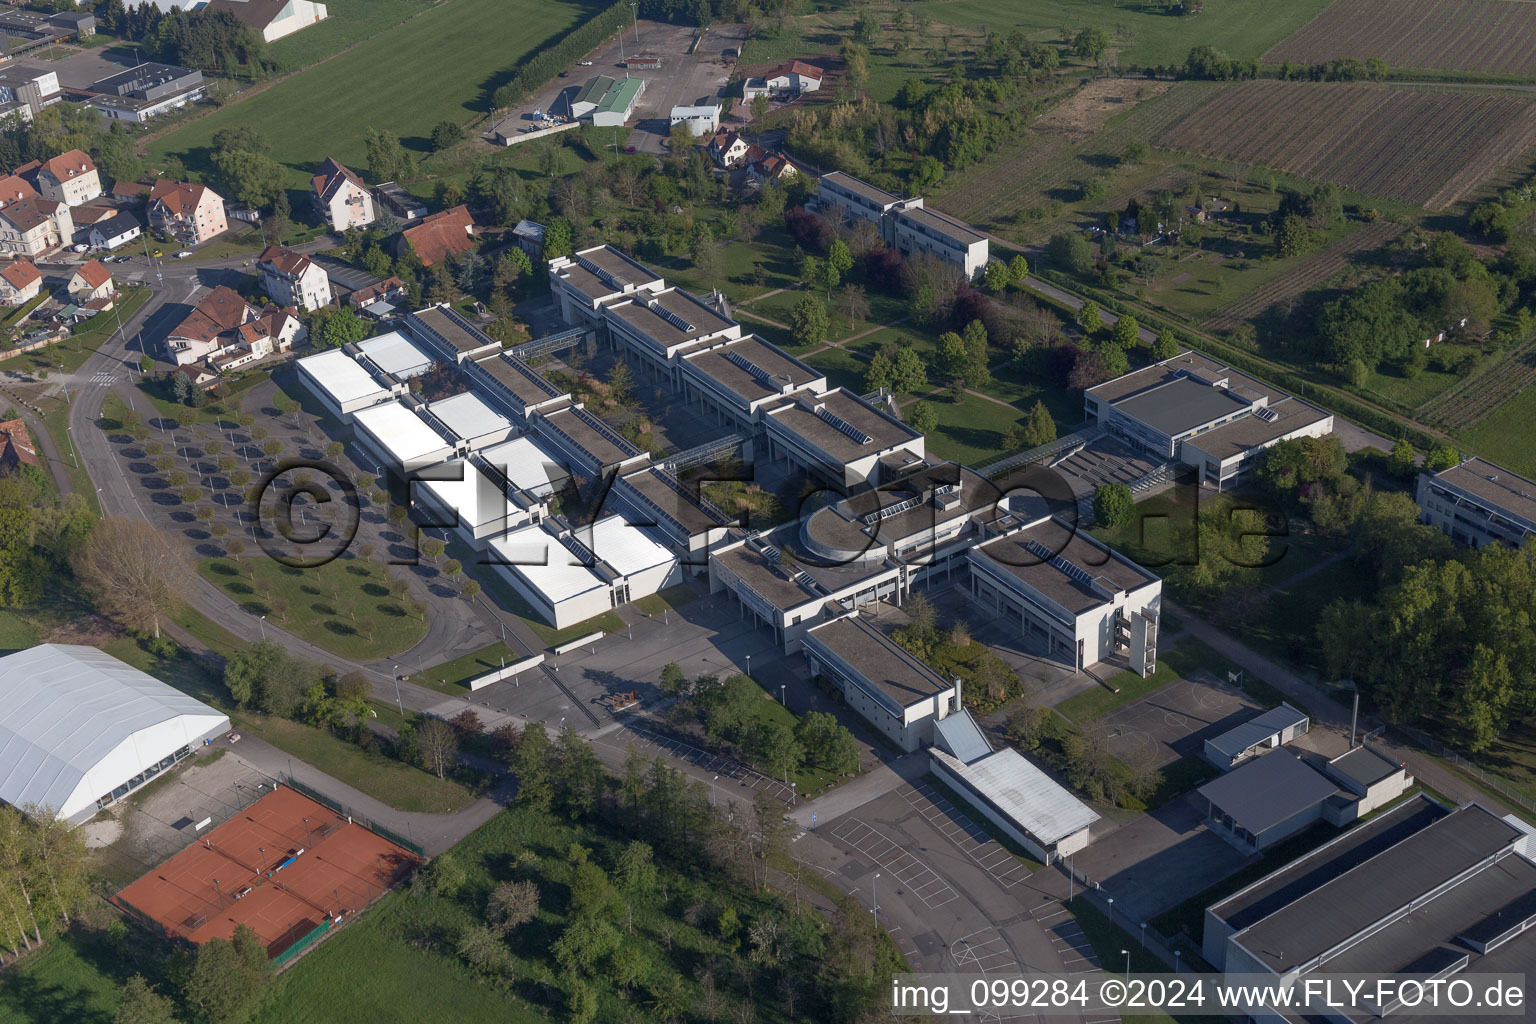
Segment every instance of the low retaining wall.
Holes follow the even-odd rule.
[[[545,655],[541,653],[471,679],[467,683],[468,688],[473,691],[500,681],[541,665],[545,659]]]
[[[553,649],[556,655],[560,655],[595,642],[609,635],[604,631],[600,631],[574,640]]]
[[[548,137],[569,130],[580,127],[581,121],[571,121],[551,127],[524,133],[515,133],[509,136],[502,136],[506,141],[497,143],[508,147],[529,141]],[[492,132],[493,136],[500,134]]]

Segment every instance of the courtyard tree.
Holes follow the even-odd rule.
[[[830,325],[825,306],[819,299],[806,294],[798,300],[791,313],[790,324],[796,342],[801,345],[814,345],[822,343],[826,339]]]
[[[449,724],[436,717],[430,717],[423,723],[418,732],[418,754],[424,767],[435,774],[440,778],[444,778],[447,770],[453,766],[458,747],[455,732]]]
[[[1128,486],[1118,483],[1108,483],[1096,488],[1093,500],[1093,510],[1096,522],[1108,528],[1117,529],[1128,526],[1135,520],[1135,502]]]
[[[1057,430],[1055,422],[1042,401],[1038,400],[1029,413],[1024,427],[1022,441],[1027,447],[1032,448],[1047,444],[1057,439]]]
[[[939,419],[936,407],[927,401],[919,401],[912,406],[907,416],[908,424],[923,435],[931,434],[939,426]]]
[[[148,632],[159,638],[161,620],[182,602],[183,596],[194,591],[196,577],[181,550],[163,533],[145,520],[108,516],[93,529],[71,562],[76,577],[99,610],[125,627]]]

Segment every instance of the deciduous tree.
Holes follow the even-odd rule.
[[[163,533],[145,520],[108,517],[96,526],[71,561],[76,577],[101,611],[128,628],[143,630],[159,638],[161,620],[194,590],[196,578],[183,552]]]

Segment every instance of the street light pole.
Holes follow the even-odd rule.
[[[631,0],[630,5],[634,16],[635,38],[637,47],[640,41],[638,30],[638,0]]]
[[[261,637],[263,642],[265,641],[264,624],[266,616],[264,615],[259,617],[259,623],[261,631]]]
[[[1126,949],[1122,949],[1121,952],[1126,958],[1126,965],[1125,972],[1127,978],[1131,974],[1130,960],[1130,952]]]
[[[403,719],[403,704],[401,700],[400,691],[398,683],[399,677],[399,667],[397,663],[394,667],[392,676],[397,696],[397,706]]]
[[[878,892],[877,883],[881,875],[877,872],[872,883],[872,889],[873,907],[872,914],[878,922]]]
[[[716,805],[716,783],[718,779],[718,775],[714,775],[711,784],[711,805],[712,807]]]

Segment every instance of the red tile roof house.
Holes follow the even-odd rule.
[[[179,365],[195,363],[220,354],[240,344],[239,327],[257,318],[257,312],[231,288],[220,285],[204,297],[187,317],[167,335],[165,344],[171,361]]]
[[[328,157],[312,180],[312,199],[317,212],[337,231],[364,227],[376,221],[376,213],[371,192],[362,179],[347,167]]]
[[[206,241],[228,230],[224,199],[206,186],[158,179],[150,194],[148,215],[151,226],[188,244],[197,244]]]
[[[82,304],[112,295],[115,291],[112,275],[98,259],[92,259],[79,267],[68,284],[68,293],[75,302]]]
[[[350,292],[344,300],[353,306],[361,308],[379,300],[392,303],[407,296],[407,289],[403,281],[396,277],[391,276],[374,284]]]
[[[424,267],[429,267],[452,255],[456,255],[474,247],[474,224],[466,206],[460,206],[425,217],[419,224],[401,232],[399,245],[403,256],[403,247],[407,245],[415,252]]]
[[[41,467],[42,463],[26,425],[21,419],[0,422],[0,476],[14,471],[21,465],[29,465]]]
[[[36,172],[36,187],[45,198],[71,206],[76,206],[102,195],[102,188],[97,168],[88,155],[78,149],[74,149],[43,162]]]
[[[223,373],[263,358],[275,352],[288,352],[295,342],[303,340],[307,333],[294,307],[278,308],[269,307],[253,320],[243,324],[237,329],[238,345],[208,359],[208,364],[214,369]]]
[[[739,166],[746,162],[749,145],[738,133],[730,131],[720,131],[713,136],[708,146],[708,152],[717,165],[728,168]]]
[[[743,83],[743,100],[749,103],[759,94],[773,98],[794,98],[801,94],[818,90],[825,77],[824,69],[799,61],[792,61],[778,66],[765,72],[761,77],[749,78]]]
[[[0,301],[11,306],[19,306],[37,296],[41,291],[42,273],[28,260],[17,260],[10,263],[0,270]]]

